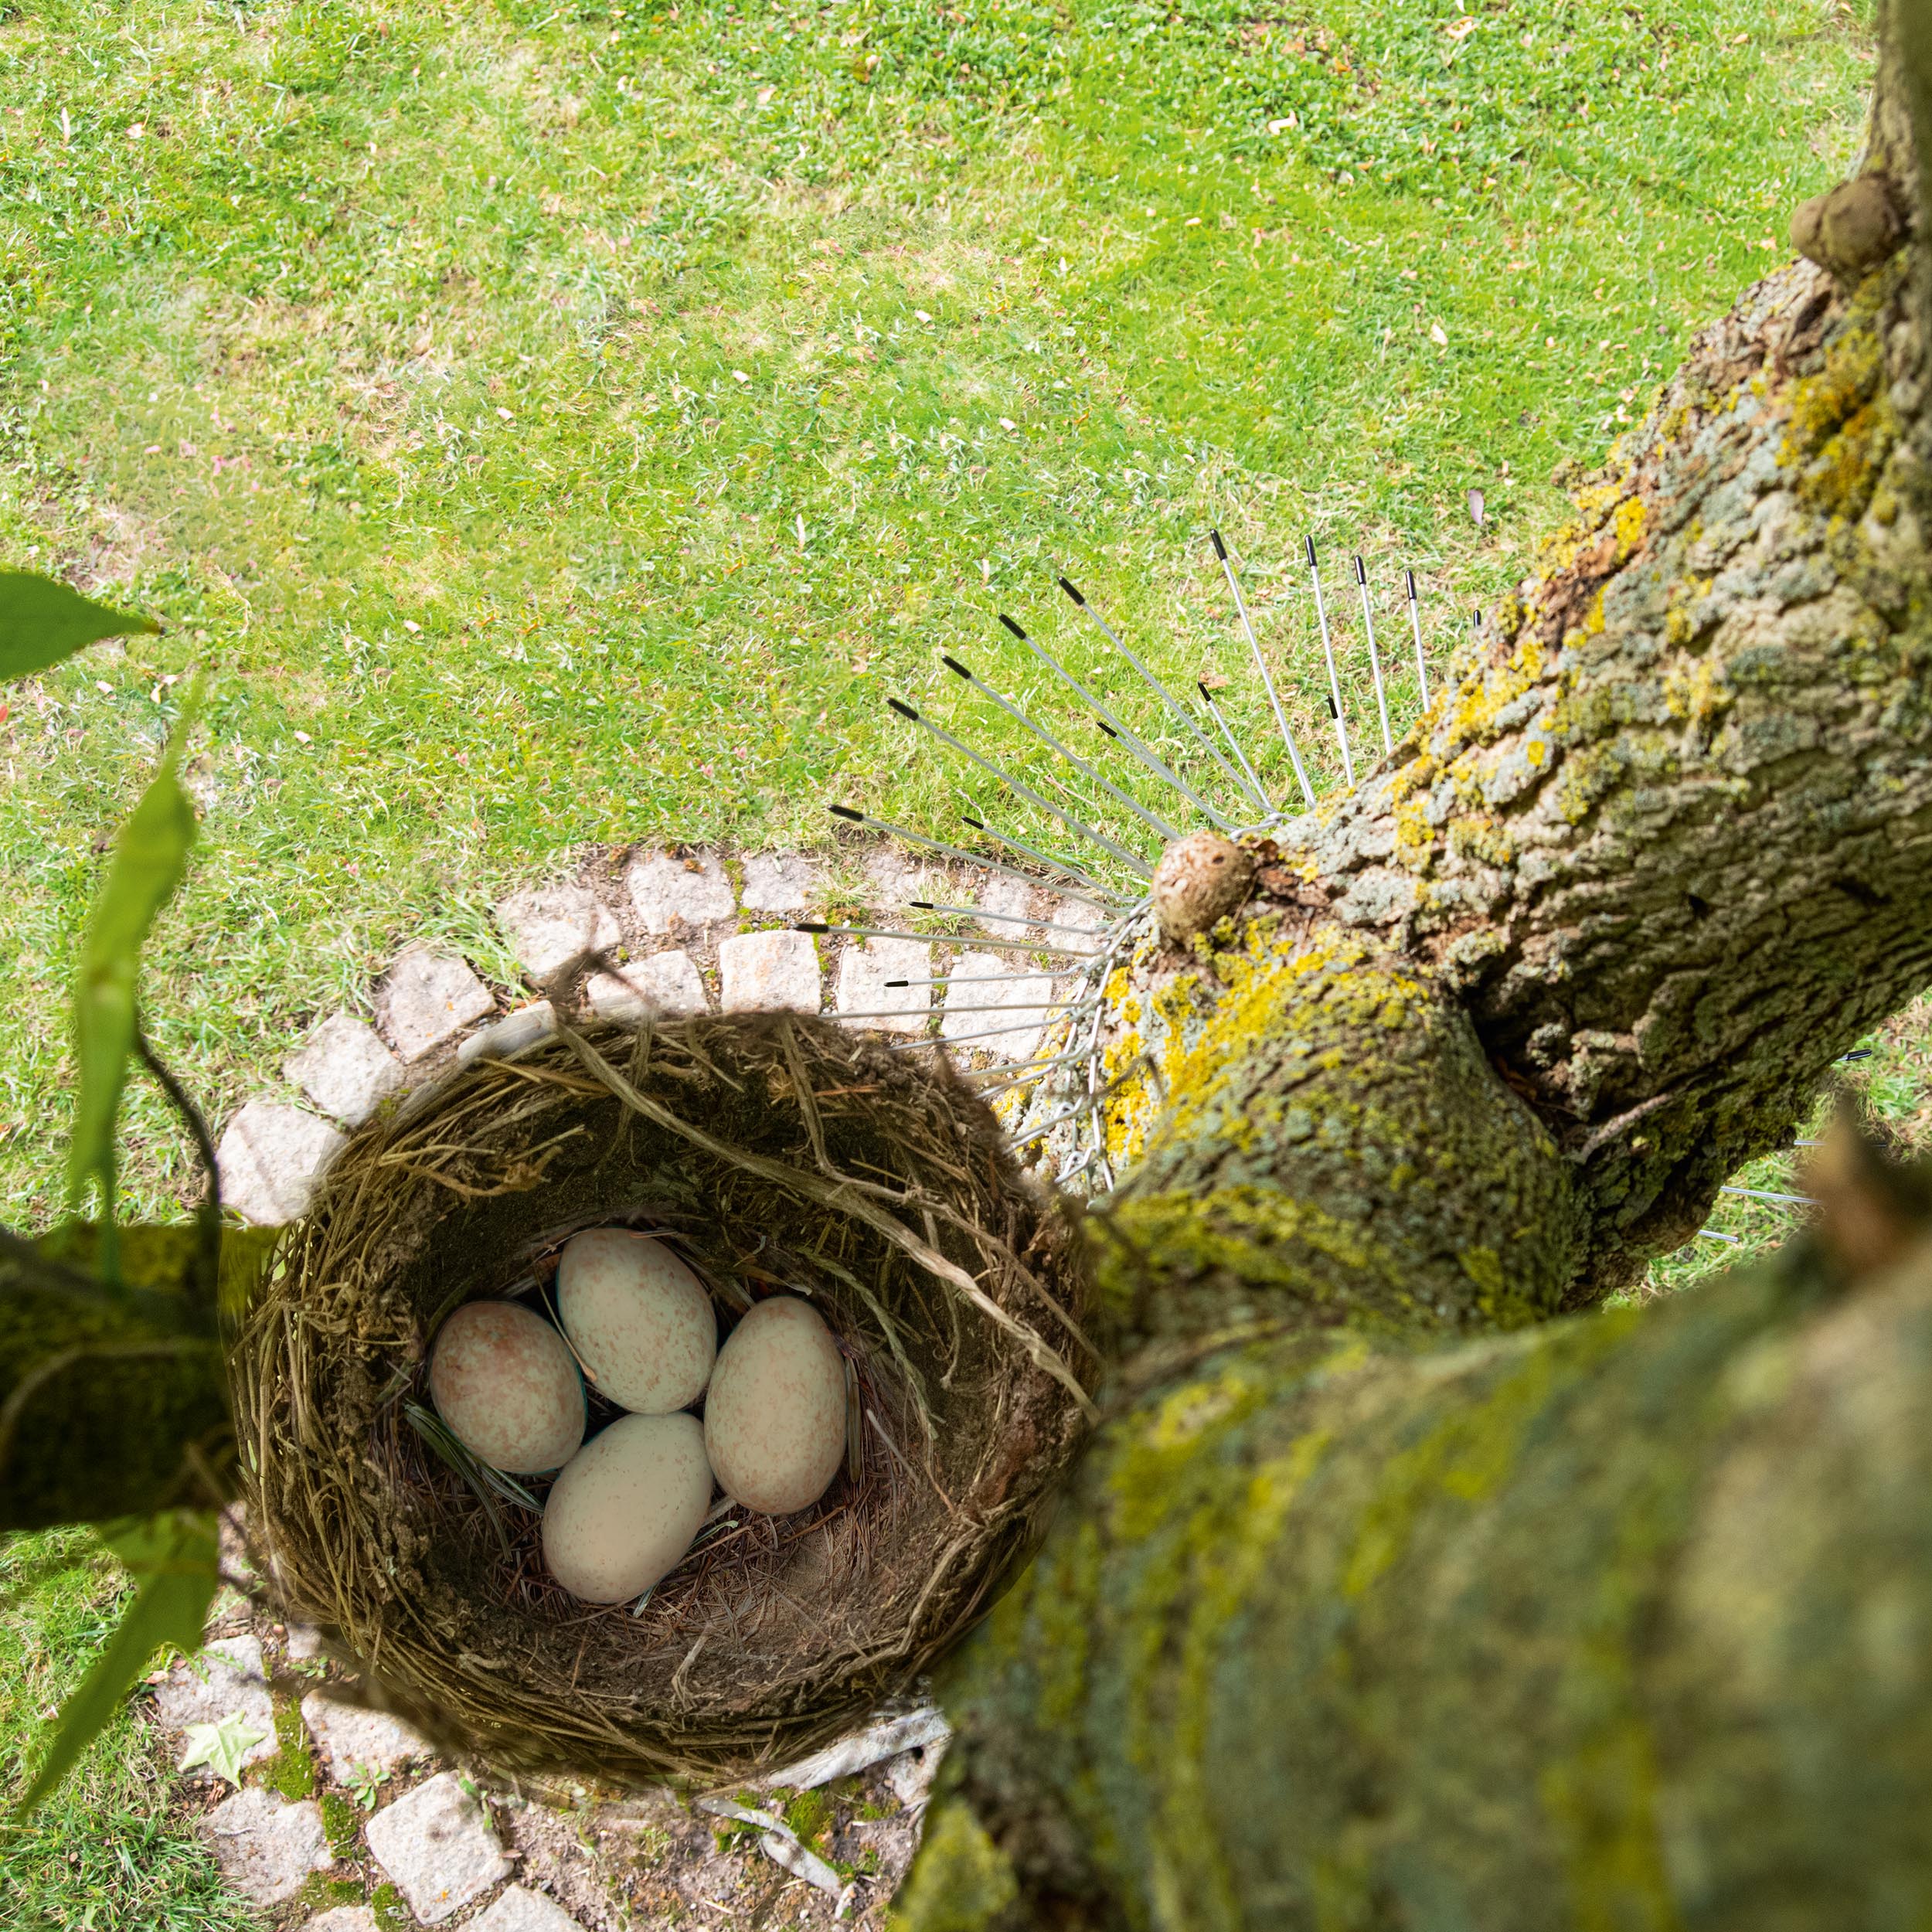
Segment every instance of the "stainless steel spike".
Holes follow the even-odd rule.
[[[1086,1008],[1046,1011],[1046,1017],[951,1036],[933,1035],[923,1039],[908,1039],[888,1043],[888,1051],[925,1046],[947,1046],[1019,1032],[1045,1030],[1075,1012],[1085,1013]],[[1008,1009],[990,1008],[979,1010],[991,1012]]]
[[[1283,741],[1288,750],[1294,773],[1309,808],[1313,809],[1316,798],[1299,757],[1298,750],[1282,710],[1276,688],[1260,648],[1228,555],[1218,530],[1209,532]]]
[[[1036,738],[1098,785],[1160,838],[1169,841],[1180,835],[1176,829],[1121,791],[1050,731],[1037,723],[1017,704],[972,672],[957,658],[944,655],[942,660],[947,667],[989,698]]]
[[[1406,571],[1409,607],[1411,617],[1420,699],[1425,710],[1429,704],[1428,682],[1419,614],[1419,602],[1414,573],[1412,570]]]
[[[1128,662],[1205,753],[1218,764],[1229,781],[1239,790],[1245,789],[1240,777],[1212,743],[1202,734],[1183,705],[1121,638],[1095,607],[1063,576],[1058,580],[1063,590],[1110,643]],[[1225,831],[1234,829],[1231,822],[1219,815],[1203,800],[1190,791],[1186,794]]]
[[[905,902],[914,909],[1039,927],[1043,930],[1075,933],[1090,938],[1100,937],[1090,929],[1026,916],[996,912],[982,907],[949,905],[915,900]]]
[[[888,990],[947,985],[957,978],[971,984],[989,985],[1008,983],[1016,984],[1045,977],[1066,976],[1069,968],[1044,972],[993,975],[948,975],[921,979],[889,979],[882,983]]]
[[[961,1078],[979,1079],[1003,1073],[1010,1073],[1011,1077],[1000,1081],[996,1086],[978,1089],[981,1097],[1031,1081],[1037,1074],[1086,1057],[1087,1050],[1083,1047],[1054,1057],[1012,1069],[992,1068],[962,1073]]]
[[[1093,828],[1003,770],[948,732],[926,719],[913,708],[896,699],[888,703],[903,716],[991,774],[1018,795],[1063,823],[1145,878],[1151,878],[1151,868],[1144,859]]]
[[[978,854],[914,832],[889,821],[880,821],[849,807],[835,806],[828,808],[846,821],[870,826],[909,843],[916,844],[1032,885],[1046,886],[1063,896],[1107,910],[1121,902],[1097,899]],[[1085,872],[1075,872],[1072,876],[1087,879]]]
[[[1359,553],[1352,559],[1362,604],[1373,683],[1386,756],[1393,752],[1393,742],[1383,679],[1379,659],[1365,564]]]
[[[1202,698],[1229,746],[1233,752],[1246,776],[1246,787],[1250,796],[1264,814],[1273,815],[1274,809],[1269,801],[1258,778],[1204,680],[1197,683]]]
[[[1352,786],[1355,784],[1352,757],[1342,709],[1338,679],[1325,614],[1315,544],[1311,535],[1304,538],[1307,563],[1310,571],[1319,628],[1331,687],[1332,709],[1342,756],[1345,783]]]
[[[1121,906],[1132,902],[1121,898],[1117,889],[1110,887],[1106,882],[1096,879],[1086,869],[1064,856],[1034,847],[1007,834],[995,830],[971,815],[962,812],[961,816],[981,835],[1024,856],[1027,856],[1068,876],[1080,879],[1100,893],[1114,894],[1107,903]]]
[[[910,939],[929,944],[954,946],[967,950],[990,948],[1037,953],[1052,953],[1074,958],[1091,958],[1099,956],[1097,951],[1055,945],[1050,943],[975,936],[938,934],[891,929],[832,925],[825,922],[797,922],[792,930],[828,936]]]

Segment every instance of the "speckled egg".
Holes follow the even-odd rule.
[[[481,1301],[464,1304],[444,1320],[435,1338],[429,1375],[430,1393],[437,1413],[460,1442],[483,1462],[505,1471],[532,1475],[559,1468],[579,1450],[586,1424],[585,1398],[580,1372],[563,1338],[549,1323],[526,1307],[509,1301]]]
[[[543,1525],[543,1560],[552,1576],[580,1600],[604,1604],[629,1601],[655,1584],[687,1553],[709,1508],[713,1488],[701,1425],[693,1416],[682,1413],[621,1416],[582,1448],[559,1475],[546,1501]]]
[[[842,1361],[832,1335],[816,1311],[803,1301],[781,1296],[758,1303],[739,1321],[719,1353],[706,1400],[704,1432],[712,1467],[726,1493],[746,1509],[777,1515],[805,1508],[823,1494],[839,1469],[845,1442],[845,1384]]]
[[[560,1321],[594,1386],[611,1400],[637,1413],[664,1414],[686,1407],[704,1391],[716,1355],[716,1315],[711,1298],[691,1270],[662,1243],[621,1229],[600,1229],[574,1236],[563,1250],[557,1279],[557,1303]]]

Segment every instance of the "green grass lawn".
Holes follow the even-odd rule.
[[[170,1817],[159,1756],[141,1721],[125,1713],[89,1750],[75,1772],[25,1827],[0,1837],[0,1923],[18,1932],[225,1932],[259,1923],[248,1906],[226,1890],[211,1855]],[[0,1794],[16,1791],[37,1760],[43,1735],[41,1714],[66,1695],[94,1662],[119,1617],[126,1587],[118,1565],[86,1532],[66,1531],[0,1542]]]
[[[659,836],[815,842],[833,797],[936,826],[985,792],[912,750],[882,701],[897,692],[1028,757],[944,682],[942,648],[1023,694],[1038,686],[993,619],[1009,609],[1113,691],[1121,687],[1051,590],[1060,569],[1108,604],[1179,683],[1223,666],[1230,708],[1264,737],[1205,533],[1218,524],[1236,547],[1304,747],[1329,744],[1298,554],[1302,534],[1424,579],[1437,658],[1564,512],[1552,467],[1597,460],[1705,321],[1781,260],[1789,209],[1842,174],[1855,148],[1869,62],[1867,11],[1816,0],[1656,0],[1648,5],[1316,0],[1283,20],[1230,4],[746,5],[27,3],[0,19],[0,564],[57,569],[164,617],[168,628],[7,692],[0,730],[0,1220],[46,1220],[70,1094],[62,1015],[78,926],[112,828],[134,798],[196,666],[215,673],[192,762],[206,822],[190,887],[166,920],[147,977],[151,1030],[216,1115],[263,1082],[315,1014],[355,1000],[402,938],[440,933],[501,974],[488,905],[583,845]],[[200,1854],[166,1824],[137,1729],[124,1723],[28,1839],[0,1849],[36,1926],[227,1925]],[[0,1551],[0,1787],[103,1629],[115,1584],[61,1537]],[[176,1140],[151,1094],[136,1092],[130,1192],[152,1211],[188,1185]],[[1889,1029],[1860,1076],[1894,1118],[1920,1113],[1927,1031],[1916,1017]],[[1789,1226],[1777,1209],[1730,1196],[1713,1226],[1756,1246]],[[1674,1286],[1740,1251],[1703,1241],[1658,1269]],[[1372,718],[1356,656],[1349,700],[1359,746]],[[1788,1189],[1789,1164],[1762,1162],[1745,1184]]]
[[[0,839],[0,1219],[43,1220],[67,1100],[60,995],[99,857],[196,665],[216,673],[194,760],[206,838],[149,974],[153,1030],[217,1114],[259,1083],[315,1012],[355,998],[402,937],[440,932],[498,969],[486,906],[576,846],[653,835],[815,841],[834,795],[934,823],[981,791],[918,755],[881,702],[893,690],[949,711],[940,648],[1022,692],[1035,685],[992,621],[1002,607],[1097,664],[1051,587],[1059,568],[1104,597],[1182,683],[1216,662],[1258,739],[1262,715],[1204,539],[1216,522],[1235,541],[1304,745],[1328,745],[1298,553],[1303,532],[1423,575],[1438,653],[1563,512],[1552,464],[1597,457],[1702,321],[1784,255],[1788,209],[1841,172],[1855,145],[1869,53],[1859,17],[1820,0],[1616,8],[1530,0],[1488,11],[1325,0],[1284,24],[1230,5],[26,5],[0,25],[0,177],[6,263],[0,556],[110,582],[169,628],[10,693]],[[131,1189],[151,1208],[186,1185],[177,1141],[147,1093],[136,1099]]]

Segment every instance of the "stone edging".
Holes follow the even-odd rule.
[[[519,985],[494,988],[464,959],[426,943],[406,945],[370,991],[370,1020],[345,1011],[325,1016],[284,1064],[287,1090],[252,1097],[226,1121],[218,1150],[224,1202],[252,1223],[276,1226],[299,1217],[351,1129],[454,1061],[515,1053],[551,1032],[567,989],[579,1013],[623,1021],[708,1012],[802,1011],[853,1015],[852,1025],[905,1036],[937,1019],[947,1039],[1009,1023],[1015,1029],[957,1049],[976,1060],[1021,1062],[1032,1054],[1053,991],[1048,975],[1015,988],[1016,954],[920,939],[852,940],[797,932],[795,921],[835,912],[845,923],[906,927],[907,900],[925,898],[984,910],[975,921],[988,937],[1046,939],[1027,919],[1090,926],[1091,910],[1007,875],[961,862],[917,862],[889,842],[855,842],[839,848],[839,872],[863,877],[862,897],[838,887],[826,862],[798,853],[731,853],[661,844],[587,855],[573,876],[509,895],[494,908],[497,927],[523,976]],[[947,988],[887,991],[887,978],[920,979],[948,970],[957,976]],[[926,1018],[896,1012],[930,1002]]]

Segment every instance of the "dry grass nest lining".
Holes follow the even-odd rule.
[[[463,1070],[355,1136],[246,1318],[234,1359],[250,1526],[283,1610],[322,1628],[369,1670],[378,1696],[446,1747],[514,1774],[635,1784],[675,1776],[739,1776],[813,1747],[909,1685],[981,1611],[1033,1543],[1036,1522],[1083,1429],[1095,1359],[1080,1328],[1083,1296],[1078,1243],[1059,1210],[1019,1176],[986,1107],[944,1066],[922,1065],[815,1019],[772,1016],[563,1032],[527,1056]],[[815,1507],[783,1519],[726,1512],[638,1611],[578,1603],[546,1576],[532,1511],[485,1501],[434,1453],[410,1416],[427,1398],[427,1345],[438,1322],[465,1300],[515,1293],[540,1299],[563,1240],[600,1223],[663,1232],[711,1287],[725,1322],[763,1292],[804,1290],[832,1328],[850,1366],[855,1424],[846,1468]]]

